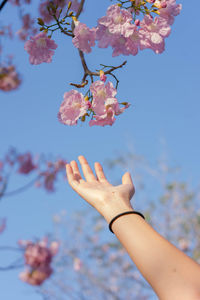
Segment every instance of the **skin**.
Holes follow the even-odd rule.
[[[130,257],[141,273],[151,286],[157,295],[162,300],[200,300],[200,266],[188,256],[173,245],[158,233],[142,218],[134,213],[120,217],[113,222],[112,229],[114,233],[128,253]],[[96,162],[94,166],[96,175],[93,172],[84,156],[78,156],[85,179],[83,179],[79,170],[77,162],[73,161],[66,165],[66,171],[69,184],[74,190],[78,194],[98,211],[105,219],[109,224],[113,217],[125,211],[134,211],[130,201],[135,191],[131,176],[127,171],[122,177],[122,184],[117,186],[111,185],[106,178],[102,167],[100,163]]]

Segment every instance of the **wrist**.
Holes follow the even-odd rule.
[[[105,219],[107,221],[108,225],[112,219],[119,214],[123,213],[124,212],[130,211],[134,211],[133,207],[131,206],[130,202],[128,203],[117,203],[112,205],[108,205],[104,207],[104,210],[102,214]]]

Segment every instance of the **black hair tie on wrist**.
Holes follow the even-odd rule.
[[[128,214],[136,214],[140,216],[144,219],[145,219],[144,215],[142,213],[135,211],[128,211],[123,213],[122,213],[114,217],[109,224],[109,229],[114,235],[114,232],[113,232],[111,227],[114,221],[121,216]]]

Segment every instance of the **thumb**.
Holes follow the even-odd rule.
[[[130,174],[131,173],[127,172],[122,176],[122,184],[129,184],[133,185],[132,179]]]

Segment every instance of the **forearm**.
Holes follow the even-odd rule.
[[[140,216],[133,214],[125,215],[115,220],[112,226],[112,229],[116,236],[124,247],[139,270],[152,287],[160,299],[165,300],[185,300],[200,299],[200,266],[190,258],[165,239],[159,234],[144,220]],[[109,217],[109,213],[105,216],[108,223],[109,223],[113,216]],[[125,207],[121,212],[130,210]]]

